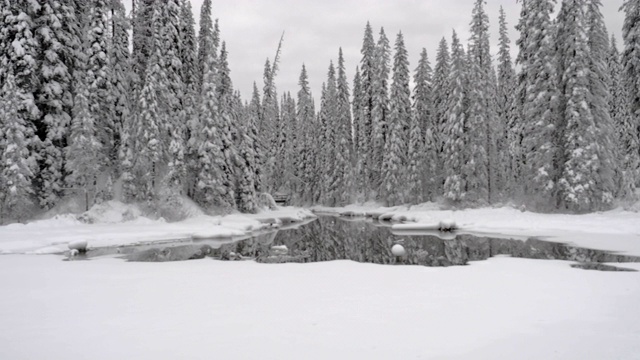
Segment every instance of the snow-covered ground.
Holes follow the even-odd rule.
[[[313,209],[316,213],[341,214],[351,216],[371,216],[386,220],[412,222],[411,227],[437,225],[440,221],[453,220],[457,226],[466,232],[496,236],[529,237],[533,236],[552,241],[571,243],[581,247],[613,251],[631,255],[640,256],[640,212],[626,211],[622,209],[580,215],[558,214],[543,214],[519,210],[510,207],[455,210],[441,210],[439,204],[428,203],[414,206],[383,207],[373,204],[355,205],[339,208],[331,208],[317,207]],[[404,226],[398,226],[399,230]]]
[[[135,209],[115,202],[94,209],[80,217],[63,214],[47,220],[0,227],[0,258],[0,359],[177,359],[323,359],[466,358],[483,359],[639,359],[640,346],[640,272],[601,272],[570,268],[570,262],[518,259],[498,257],[464,266],[441,268],[363,264],[347,261],[300,264],[261,264],[250,261],[221,261],[208,258],[183,262],[145,263],[126,262],[115,258],[95,258],[89,261],[62,261],[62,255],[32,256],[66,250],[68,242],[87,240],[90,247],[123,245],[180,238],[231,237],[314,216],[307,210],[288,208],[251,215],[206,216],[196,213],[187,220],[171,223],[144,217]],[[412,226],[430,225],[450,218],[465,231],[525,236],[542,236],[587,246],[640,255],[640,214],[621,210],[585,215],[548,215],[523,212],[509,208],[444,211],[431,203],[415,207],[381,208],[374,206],[353,206],[337,209],[314,209],[319,212],[344,213],[415,222]],[[621,265],[640,270],[640,263]]]
[[[50,219],[35,221],[25,224],[13,224],[0,227],[0,254],[44,254],[61,252],[68,249],[67,244],[77,241],[87,241],[90,247],[116,246],[182,239],[227,238],[241,236],[291,222],[302,221],[316,216],[309,211],[300,208],[288,207],[273,211],[265,211],[258,214],[235,214],[224,216],[209,216],[199,213],[183,221],[169,223],[162,219],[153,220],[143,216],[137,207],[112,201],[93,208],[82,215],[58,215]]]
[[[345,261],[319,263],[270,265],[251,262],[225,262],[209,259],[170,263],[127,263],[117,259],[65,262],[58,256],[0,255],[0,359],[336,359],[431,359],[435,358],[484,359],[638,359],[640,352],[640,273],[601,272],[572,269],[567,262],[516,259],[500,257],[459,267],[439,268],[363,264]]]

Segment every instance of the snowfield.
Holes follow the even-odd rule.
[[[566,261],[517,259],[501,256],[463,266],[440,268],[365,264],[347,261],[300,264],[261,264],[251,261],[220,261],[209,258],[181,262],[141,263],[112,258],[97,258],[87,261],[62,261],[63,256],[50,254],[66,250],[69,244],[87,241],[90,247],[123,245],[172,239],[221,238],[243,235],[315,216],[310,211],[297,208],[284,208],[255,215],[233,215],[214,217],[197,214],[186,220],[172,223],[146,218],[123,204],[113,202],[82,216],[61,215],[51,219],[0,227],[0,281],[0,359],[394,359],[398,358],[439,359],[639,359],[640,349],[640,272],[605,272],[574,269]],[[317,213],[365,215],[410,222],[413,228],[456,225],[463,231],[521,237],[538,236],[640,256],[640,214],[620,210],[588,215],[548,215],[523,212],[509,208],[444,211],[431,204],[412,207],[382,208],[372,205],[334,209],[314,208]],[[640,270],[640,262],[620,266]]]
[[[439,268],[362,264],[346,261],[304,264],[260,264],[253,262],[225,262],[208,259],[169,263],[129,263],[114,259],[63,262],[59,256],[0,256],[0,284],[3,294],[0,298],[0,353],[3,359],[310,359],[470,359],[637,359],[640,352],[640,273],[601,272],[572,269],[567,262],[516,259],[499,257],[465,266]]]

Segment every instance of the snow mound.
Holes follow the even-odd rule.
[[[113,200],[94,205],[90,210],[78,216],[78,220],[84,223],[91,224],[112,224],[128,222],[135,220],[142,217],[142,212],[136,205],[126,204]]]

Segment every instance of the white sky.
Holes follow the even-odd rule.
[[[452,29],[456,30],[466,44],[474,0],[217,0],[213,0],[211,17],[219,19],[222,40],[226,41],[234,86],[242,92],[243,99],[249,99],[254,80],[262,90],[262,76],[266,57],[273,59],[281,34],[285,30],[285,37],[281,55],[280,70],[276,80],[279,94],[289,90],[294,97],[298,90],[297,83],[302,64],[306,64],[312,90],[317,100],[322,83],[325,79],[330,60],[337,61],[339,47],[343,48],[349,82],[351,87],[355,70],[361,58],[360,50],[366,22],[370,20],[376,39],[382,25],[393,47],[398,30],[403,32],[409,56],[411,70],[415,69],[421,48],[425,47],[433,67],[438,44],[443,35],[450,44]],[[489,15],[494,51],[497,44],[498,16],[499,6],[504,7],[511,32],[512,51],[515,55],[515,42],[519,35],[515,28],[520,13],[520,3],[515,0],[487,0],[486,9]],[[618,12],[623,0],[602,0],[604,14],[609,32],[615,34],[619,41],[624,15]],[[199,20],[202,0],[191,0],[196,24]],[[131,0],[123,0],[130,9]]]

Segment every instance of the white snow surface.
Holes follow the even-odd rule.
[[[3,359],[266,359],[597,359],[637,359],[640,348],[640,273],[623,273],[588,271],[570,268],[568,262],[519,259],[498,257],[464,266],[441,268],[363,264],[347,261],[300,264],[260,264],[249,261],[225,262],[209,259],[167,263],[129,263],[110,258],[91,261],[62,261],[60,256],[0,255],[0,320],[0,353]]]
[[[284,222],[297,222],[316,216],[308,210],[292,207],[284,207],[274,211],[267,211],[257,214],[234,214],[223,216],[196,215],[183,221],[170,223],[161,218],[156,220],[144,217],[136,206],[128,205],[115,201],[111,201],[94,207],[80,216],[72,215],[57,215],[50,219],[34,221],[26,224],[13,224],[0,227],[0,254],[46,254],[63,252],[68,249],[68,244],[84,241],[88,242],[88,248],[111,246],[119,246],[171,240],[182,240],[212,238],[226,238],[247,235],[255,231],[281,226]]]
[[[439,204],[431,203],[409,206],[385,207],[371,203],[361,205],[352,205],[337,208],[315,207],[314,212],[321,214],[340,214],[344,216],[369,216],[383,220],[402,222],[408,225],[393,225],[394,229],[403,230],[424,230],[437,229],[442,221],[454,223],[461,232],[496,237],[524,238],[535,237],[547,240],[567,243],[588,248],[607,250],[632,255],[640,256],[640,212],[629,211],[620,208],[609,211],[578,215],[564,214],[545,214],[523,211],[510,207],[455,210],[442,210]]]

